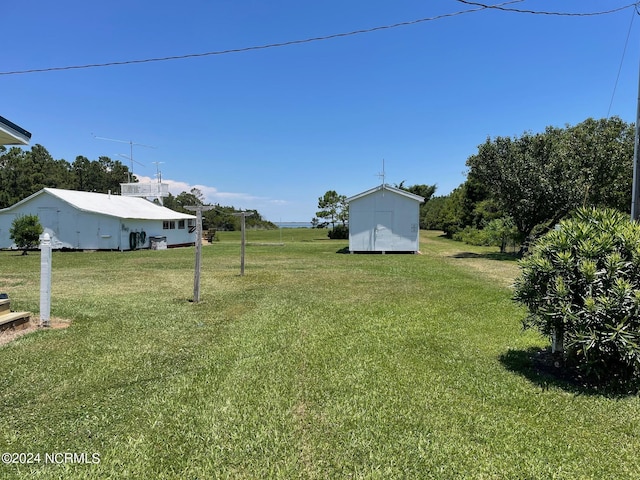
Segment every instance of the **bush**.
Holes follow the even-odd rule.
[[[503,217],[501,218],[493,219],[484,227],[483,231],[490,244],[496,246],[500,247],[500,252],[505,254],[507,245],[512,244],[515,250],[516,243],[520,242],[520,236],[514,221],[511,217]]]
[[[615,210],[581,209],[577,214],[534,242],[530,255],[521,261],[521,274],[516,281],[514,299],[528,308],[528,315],[524,321],[525,327],[538,329],[542,333],[554,337],[554,350],[570,365],[574,366],[588,378],[600,382],[630,382],[640,378],[640,225],[630,221],[626,215]]]
[[[489,239],[483,230],[482,230],[468,226],[461,230],[460,230],[452,234],[452,239],[454,240],[463,242],[470,245],[483,246],[488,246],[491,244]]]
[[[347,226],[343,225],[336,225],[333,229],[329,230],[328,235],[329,239],[348,239],[349,237],[349,230]]]
[[[23,250],[23,255],[27,255],[27,250],[37,247],[39,244],[39,237],[42,233],[43,229],[40,223],[37,215],[23,215],[15,218],[12,223],[10,230],[10,237],[15,243],[18,248]]]

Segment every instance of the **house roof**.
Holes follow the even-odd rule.
[[[421,203],[424,202],[425,198],[406,191],[398,188],[392,187],[386,184],[383,184],[378,186],[353,196],[346,199],[346,203],[349,203],[360,198],[364,197],[379,191],[389,191],[399,195],[404,196],[411,199]]]
[[[167,220],[196,219],[195,215],[180,213],[153,203],[143,198],[121,196],[117,195],[49,188],[45,188],[24,199],[12,206],[4,210],[9,210],[38,196],[48,194],[58,198],[79,210],[127,219]]]
[[[6,119],[0,116],[0,145],[28,145],[29,141],[31,137],[31,133]]]

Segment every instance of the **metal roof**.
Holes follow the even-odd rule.
[[[117,195],[49,188],[45,188],[4,210],[9,210],[39,195],[48,194],[56,197],[69,204],[78,210],[127,219],[170,220],[195,219],[195,215],[180,213],[153,203],[143,198],[121,196]]]
[[[6,119],[0,116],[0,145],[28,145],[29,141],[31,137],[31,133]]]
[[[386,184],[383,184],[353,196],[346,199],[346,203],[350,203],[352,201],[363,197],[382,190],[392,192],[406,197],[412,199],[421,203],[424,202],[425,198],[406,191],[398,188],[392,187]]]

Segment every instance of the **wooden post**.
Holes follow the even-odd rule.
[[[201,261],[202,239],[202,211],[206,211],[215,208],[214,206],[186,206],[185,209],[196,212],[196,231],[195,254],[194,292],[193,302],[197,304],[200,300],[200,281]]]
[[[245,217],[253,215],[253,212],[241,212],[239,213],[234,213],[233,216],[240,216],[241,220],[241,271],[240,275],[242,276],[244,275],[245,261]]]

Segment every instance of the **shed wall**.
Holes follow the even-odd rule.
[[[380,190],[351,201],[349,205],[349,250],[357,252],[392,252],[396,251],[409,252],[419,251],[419,202],[387,190]]]
[[[61,248],[96,250],[130,250],[130,232],[145,232],[145,241],[136,248],[149,248],[151,236],[166,236],[168,246],[192,244],[195,242],[195,233],[190,232],[187,219],[184,223],[184,228],[178,228],[179,220],[174,220],[175,229],[163,229],[163,220],[125,219],[79,210],[54,196],[43,194],[0,214],[0,248],[15,248],[9,232],[13,221],[16,217],[29,214],[38,216],[45,232],[51,236],[53,249],[63,249]]]

